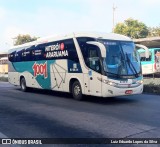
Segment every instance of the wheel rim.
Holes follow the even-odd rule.
[[[81,90],[79,85],[76,85],[74,88],[74,93],[77,97],[79,95]]]

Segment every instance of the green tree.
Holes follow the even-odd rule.
[[[15,40],[14,46],[15,45],[20,45],[25,43],[34,41],[38,39],[38,37],[32,37],[29,35],[28,34],[24,35],[19,34],[18,36],[14,38]]]
[[[115,27],[114,32],[116,33],[125,35],[129,37],[137,39],[140,38],[144,38],[148,36],[149,32],[148,28],[147,27],[144,23],[140,22],[137,20],[135,20],[131,18],[128,19],[123,22],[125,23],[118,23]]]
[[[158,27],[149,27],[149,32],[148,37],[156,37],[160,36],[160,26]]]

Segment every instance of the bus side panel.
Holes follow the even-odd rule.
[[[53,90],[60,91],[64,91],[65,87],[64,89],[64,85],[66,82],[66,76],[68,71],[67,70],[67,60],[56,60],[55,63],[51,64],[50,67],[50,72],[49,70],[50,74],[51,84],[51,89]]]
[[[8,69],[9,67],[8,76],[8,80],[11,84],[15,85],[19,85],[20,84],[19,81],[19,75],[17,71],[15,69],[12,63],[10,62],[8,62]]]
[[[153,74],[155,72],[154,69],[154,64],[151,62],[148,63],[142,62],[141,61],[142,65],[142,74],[144,75],[149,74]]]
[[[43,80],[43,78],[44,80],[43,75],[39,77],[37,76],[35,76],[33,75],[37,73],[35,72],[34,71],[33,66],[34,66],[36,62],[32,61],[28,61],[30,62],[12,62],[14,63],[9,62],[9,79],[10,83],[14,84],[15,85],[20,85],[20,81],[21,77],[24,77],[26,81],[26,86],[29,87],[38,88],[42,88],[43,84],[42,86],[40,85],[44,82]]]
[[[158,48],[151,48],[149,49],[150,53],[150,57],[149,58],[145,58],[144,55],[144,51],[140,50],[139,52],[141,57],[142,70],[142,74],[145,75],[149,74],[153,74],[157,72],[160,72],[160,49]]]
[[[148,59],[147,57],[146,59],[144,50],[138,50],[139,54],[140,52],[140,59],[141,57],[140,61],[141,59],[142,73],[143,75],[152,74],[155,72],[154,65],[154,55],[152,50],[150,48],[149,50],[150,54]]]
[[[31,73],[27,72],[22,72],[24,73],[19,73],[19,80],[22,75],[25,79],[26,81],[26,86],[29,87],[34,88],[38,88],[42,89],[42,88],[39,84],[36,79]]]
[[[68,73],[66,76],[66,83],[64,85],[64,90],[65,92],[69,92],[70,88],[69,90],[70,82],[73,78],[74,79],[78,80],[81,86],[82,92],[83,95],[84,93],[84,87],[83,89],[84,85],[83,87],[84,83],[83,78],[83,73],[75,73],[77,74],[72,73]]]

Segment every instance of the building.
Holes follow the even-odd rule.
[[[0,58],[5,57],[7,57],[8,56],[8,52],[0,52]]]
[[[150,72],[153,73],[153,77],[155,73],[160,73],[160,49],[157,48],[160,48],[160,37],[150,37],[150,38],[134,39],[135,44],[140,44],[145,46],[149,48],[150,50],[150,56],[151,58],[143,60],[141,60],[142,66],[142,73],[145,74],[143,73],[147,74],[147,73],[149,74]]]
[[[3,75],[8,74],[8,53],[6,52],[0,52],[0,76],[5,76]]]
[[[134,40],[135,43],[137,44],[141,44],[147,46],[149,48],[160,48],[160,37],[149,37],[149,38],[135,39]]]

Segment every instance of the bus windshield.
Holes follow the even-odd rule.
[[[123,41],[116,41],[102,40],[98,40],[105,45],[106,49],[106,58],[103,59],[103,64],[104,70],[108,77],[109,76],[114,76],[124,78],[130,78],[128,77],[134,78],[139,76],[137,75],[141,75],[141,71],[140,60],[138,52],[135,50],[135,46],[133,42]]]
[[[140,58],[141,61],[144,62],[151,62],[152,60],[152,54],[153,53],[149,52],[149,58],[146,58],[145,56],[145,52],[143,51],[144,52],[139,52]]]

